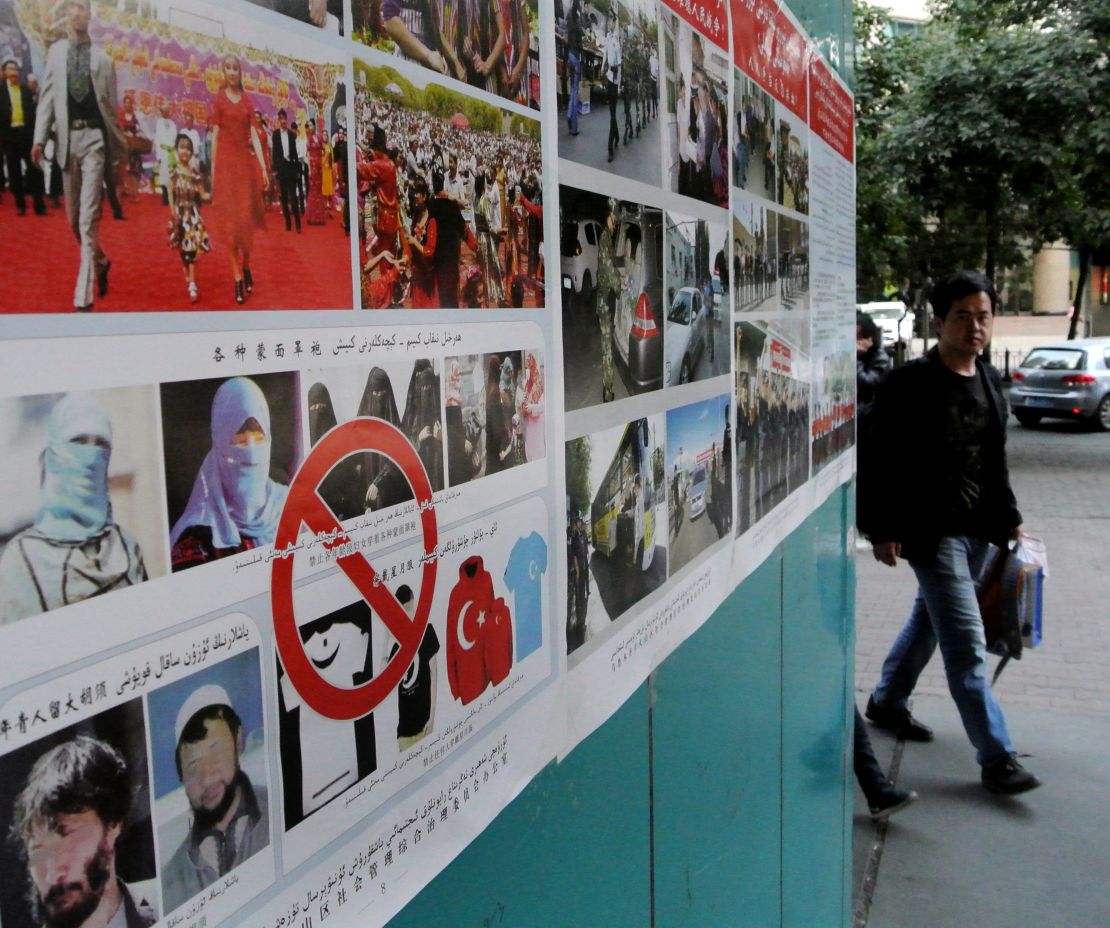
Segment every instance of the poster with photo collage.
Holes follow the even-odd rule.
[[[301,928],[385,925],[539,773],[602,724],[791,529],[852,472],[854,394],[850,372],[854,191],[852,97],[785,8],[747,0],[502,0],[185,0],[0,0],[0,222],[0,448],[0,831],[0,924]]]

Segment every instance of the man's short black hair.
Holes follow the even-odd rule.
[[[279,108],[277,115],[279,118],[283,117],[287,117],[287,113],[285,109],[281,108],[280,110]]]
[[[954,302],[979,293],[986,293],[990,299],[992,315],[997,313],[999,301],[998,294],[989,278],[979,272],[971,270],[963,270],[943,279],[934,286],[930,298],[934,316],[941,320],[945,319],[950,308]]]
[[[208,721],[220,720],[226,723],[233,738],[237,743],[242,726],[241,720],[235,711],[230,706],[217,704],[204,707],[192,715],[184,726],[175,751],[175,763],[179,779],[182,779],[182,768],[180,756],[182,745],[199,743],[207,736]]]
[[[880,334],[879,328],[873,317],[866,313],[861,312],[857,312],[856,323],[859,329],[861,337],[871,339],[877,345]]]
[[[131,790],[127,764],[122,755],[111,745],[92,737],[82,735],[54,747],[38,758],[28,775],[25,786],[15,799],[12,821],[12,833],[26,845],[33,830],[40,827],[54,829],[59,815],[94,811],[105,826],[125,823],[131,805]]]

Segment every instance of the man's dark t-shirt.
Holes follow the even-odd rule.
[[[963,376],[945,368],[944,379],[948,396],[945,406],[948,411],[944,438],[944,472],[937,477],[946,481],[947,490],[945,503],[947,512],[944,529],[947,534],[980,535],[985,525],[982,513],[984,490],[984,452],[989,440],[990,408],[982,378],[979,374]]]
[[[397,737],[411,737],[421,733],[430,720],[431,708],[431,661],[441,648],[438,637],[430,621],[426,628],[417,654],[398,686],[398,702],[399,716],[397,730]],[[390,648],[390,660],[395,655],[400,646],[395,643]]]

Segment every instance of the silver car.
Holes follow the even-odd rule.
[[[1032,349],[1013,374],[1010,403],[1015,416],[1023,426],[1033,427],[1044,417],[1083,419],[1101,431],[1110,431],[1110,338],[1093,338],[1051,343]]]

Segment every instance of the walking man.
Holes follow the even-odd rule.
[[[90,0],[66,0],[68,37],[53,43],[47,54],[40,102],[37,114],[31,156],[36,169],[41,167],[45,143],[53,131],[56,135],[55,158],[62,167],[66,214],[80,245],[80,262],[73,302],[77,311],[92,311],[95,289],[100,298],[107,296],[110,262],[99,243],[102,190],[106,178],[127,148],[115,113],[116,78],[113,60],[101,49],[92,44],[89,32]]]
[[[608,161],[612,162],[620,142],[620,132],[617,121],[617,106],[621,77],[621,46],[619,22],[615,7],[611,9],[604,42],[605,79],[610,121],[608,140]]]
[[[581,75],[583,44],[583,28],[581,16],[580,0],[573,0],[567,19],[567,67],[569,78],[569,98],[567,114],[569,132],[573,137],[579,134],[579,94]]]
[[[26,214],[25,194],[28,187],[34,203],[34,212],[38,215],[46,215],[46,210],[43,195],[43,174],[31,161],[31,151],[35,122],[35,101],[31,89],[20,82],[20,69],[15,59],[8,59],[3,64],[4,89],[0,93],[0,144],[7,169],[9,183],[16,201],[18,215]],[[28,168],[24,177],[24,165]]]
[[[920,675],[939,643],[949,687],[967,734],[977,752],[983,786],[992,791],[1011,795],[1035,788],[1041,782],[1017,761],[1001,709],[988,683],[985,634],[973,583],[991,543],[1001,546],[1020,537],[1022,520],[1009,481],[1005,445],[1006,408],[998,372],[977,357],[989,341],[999,298],[991,282],[978,272],[962,271],[936,284],[931,299],[939,342],[928,355],[892,372],[877,390],[870,441],[875,456],[869,484],[863,486],[861,525],[873,544],[875,559],[894,567],[901,556],[909,562],[920,584],[912,611],[884,663],[881,678],[866,707],[869,720],[910,740],[930,741],[932,731],[912,717],[906,704]],[[919,488],[911,495],[897,492],[905,485]]]
[[[300,162],[297,150],[296,132],[288,126],[286,110],[280,109],[278,113],[278,128],[272,131],[272,157],[273,173],[278,177],[281,202],[286,231],[291,231],[294,223],[298,234],[301,232],[301,212],[298,188],[300,177]]]

